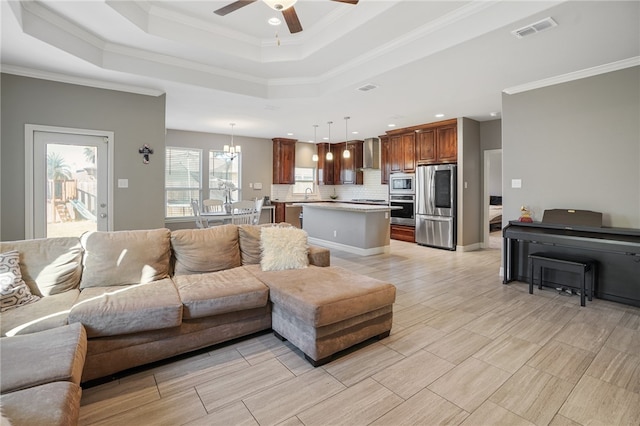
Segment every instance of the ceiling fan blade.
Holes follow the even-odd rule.
[[[337,2],[352,4],[354,5],[358,4],[358,1],[360,0],[331,0]]]
[[[293,6],[292,6],[282,11],[285,20],[291,34],[303,31],[302,30],[302,27],[295,10]]]
[[[223,7],[219,9],[214,11],[214,13],[220,16],[224,16],[241,8],[257,1],[258,0],[238,0]]]

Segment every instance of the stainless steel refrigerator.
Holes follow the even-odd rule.
[[[452,250],[456,250],[456,238],[457,186],[456,181],[457,169],[456,165],[449,164],[441,165],[421,165],[416,168],[416,203],[415,216],[416,220],[415,235],[416,242],[422,245]]]

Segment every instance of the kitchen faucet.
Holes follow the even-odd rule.
[[[305,198],[305,200],[309,198],[309,195],[314,191],[310,188],[308,186],[305,190],[304,200]],[[310,192],[307,192],[308,191]]]

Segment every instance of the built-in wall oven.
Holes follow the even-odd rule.
[[[392,173],[389,179],[389,197],[390,207],[400,207],[391,211],[390,220],[391,224],[411,226],[415,226],[415,175],[408,173]]]

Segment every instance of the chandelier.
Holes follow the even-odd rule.
[[[231,140],[230,145],[224,145],[223,149],[224,153],[234,159],[237,154],[241,153],[241,146],[239,145],[235,145],[234,142],[234,127],[236,123],[230,123],[231,127]]]

